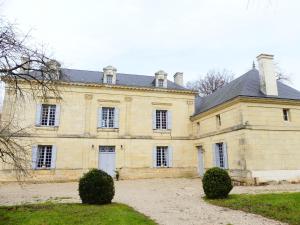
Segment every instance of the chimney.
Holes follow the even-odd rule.
[[[22,73],[29,73],[30,66],[30,62],[28,61],[30,61],[29,57],[22,56],[21,59],[21,64],[25,64],[23,65],[22,65],[21,69]]]
[[[155,85],[156,87],[167,88],[167,73],[165,71],[161,70],[159,70],[159,71],[155,73]]]
[[[273,60],[274,56],[273,55],[265,54],[261,54],[257,56],[258,65],[259,69],[260,83],[260,89],[264,94],[269,95],[278,96],[277,81],[276,75],[275,72],[275,68]]]
[[[183,73],[181,72],[176,72],[174,75],[174,83],[176,83],[178,85],[183,86]]]

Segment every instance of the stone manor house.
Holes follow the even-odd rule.
[[[151,76],[117,73],[117,69],[111,66],[105,67],[102,72],[60,68],[59,85],[63,90],[60,98],[53,97],[28,100],[25,108],[15,112],[20,125],[24,127],[31,127],[30,132],[24,140],[31,140],[31,165],[32,171],[30,179],[43,181],[66,180],[75,180],[91,168],[99,168],[114,176],[117,170],[121,179],[165,177],[189,177],[202,176],[206,169],[217,166],[228,170],[234,179],[251,184],[266,181],[300,181],[300,92],[280,82],[276,78],[272,55],[262,54],[257,57],[258,63],[258,70],[254,68],[209,96],[199,97],[196,92],[185,88],[183,84],[183,73],[176,73],[173,81],[168,80],[167,73],[161,70]],[[10,116],[10,99],[9,84],[7,84],[4,102],[2,120]],[[0,167],[0,181],[14,180],[12,170],[3,163]]]

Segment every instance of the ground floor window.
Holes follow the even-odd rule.
[[[115,152],[115,146],[100,146],[100,152],[105,152],[110,153]]]
[[[166,146],[158,146],[156,150],[156,166],[159,167],[168,167],[168,147]]]
[[[37,151],[37,168],[51,168],[52,156],[52,146],[50,145],[39,145]]]
[[[228,168],[227,155],[227,151],[226,144],[222,142],[215,144],[215,150],[214,148],[215,154],[215,164],[217,167],[224,168]]]

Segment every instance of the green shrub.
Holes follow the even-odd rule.
[[[81,177],[79,181],[79,194],[82,201],[82,203],[89,204],[106,204],[111,203],[115,193],[114,184],[112,177],[105,172],[97,169],[92,169]]]
[[[222,198],[226,198],[231,190],[233,188],[231,179],[229,175],[226,170],[221,169],[217,167],[215,167],[206,171],[203,177],[202,184],[203,182],[203,187],[206,197],[210,199]]]

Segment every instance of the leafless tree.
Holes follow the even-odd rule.
[[[292,83],[290,75],[288,74],[280,67],[278,62],[275,62],[275,69],[277,80],[282,81],[280,82],[285,82]]]
[[[28,136],[27,128],[19,126],[18,119],[14,116],[17,107],[20,107],[20,102],[25,102],[25,98],[35,99],[38,97],[47,98],[48,96],[59,97],[58,85],[60,73],[59,69],[60,65],[58,62],[47,57],[43,48],[33,47],[30,43],[29,35],[25,35],[20,32],[15,25],[8,23],[4,19],[0,19],[0,74],[1,80],[5,82],[5,87],[9,96],[6,97],[8,102],[6,112],[9,111],[9,116],[3,117],[2,115],[0,126],[0,163],[7,165],[15,171],[18,179],[27,174],[28,169],[29,157],[30,152],[28,143],[21,137]]]
[[[206,96],[213,93],[214,92],[218,89],[222,87],[226,84],[233,80],[234,76],[233,73],[225,69],[221,70],[223,71],[211,70],[202,78],[199,78],[199,79],[195,81],[191,81],[187,83],[187,87],[191,89],[196,90],[198,91],[200,96]]]

